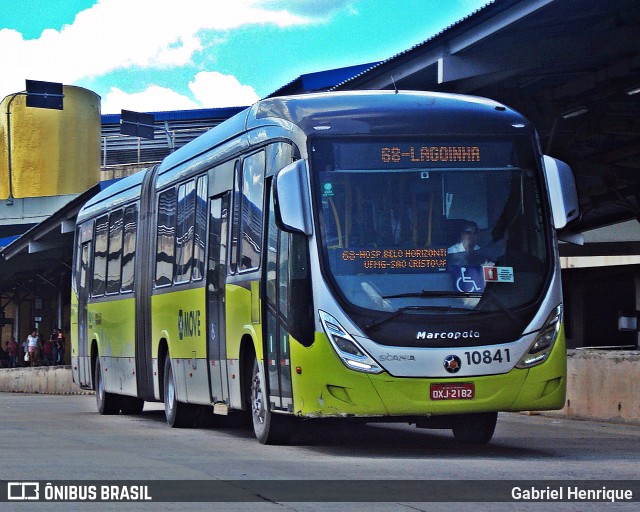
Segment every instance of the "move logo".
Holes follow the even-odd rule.
[[[201,335],[201,314],[200,310],[184,311],[179,309],[178,318],[178,325],[179,339],[196,337]]]

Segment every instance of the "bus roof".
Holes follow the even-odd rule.
[[[258,103],[254,109],[256,125],[270,118],[279,118],[287,120],[301,128],[307,135],[321,133],[387,135],[391,133],[418,134],[430,133],[448,135],[487,133],[506,133],[514,131],[513,124],[529,124],[520,114],[493,100],[472,96],[444,93],[408,91],[356,91],[341,93],[323,93],[298,96],[269,98]]]
[[[136,199],[140,196],[141,190],[141,185],[145,175],[148,170],[142,170],[140,172],[118,180],[101,191],[90,199],[82,208],[78,214],[77,222],[80,223],[88,218],[105,212],[119,204]]]
[[[375,135],[430,134],[460,136],[475,134],[491,134],[522,133],[524,128],[530,126],[529,122],[517,112],[495,101],[481,97],[432,92],[404,91],[349,91],[310,94],[269,98],[262,100],[205,133],[165,158],[160,165],[159,174],[191,159],[252,129],[271,125],[280,126],[284,121],[296,126],[306,135],[333,135],[362,134]]]

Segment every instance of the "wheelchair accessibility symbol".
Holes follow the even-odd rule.
[[[458,291],[466,293],[482,291],[482,288],[479,286],[471,275],[467,275],[468,267],[460,267],[460,277],[456,281],[456,287]]]

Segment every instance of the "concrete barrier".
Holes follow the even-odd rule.
[[[602,420],[613,422],[640,424],[640,351],[628,351],[585,349],[568,350],[567,364],[568,368],[567,401],[565,408],[558,412],[568,417]]]
[[[82,390],[73,383],[70,366],[54,366],[48,367],[44,366],[42,367],[35,367],[7,369],[9,368],[0,369],[0,392],[15,392],[49,394],[85,394],[87,391]]]
[[[591,349],[568,350],[568,384],[566,405],[562,410],[549,413],[573,418],[636,424],[640,425],[640,351],[607,351]],[[72,381],[70,366],[0,369],[0,392],[17,392],[51,394],[82,394],[94,392],[81,390]]]

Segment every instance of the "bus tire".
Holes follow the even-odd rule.
[[[119,413],[120,407],[118,395],[107,392],[105,390],[103,377],[101,371],[101,366],[99,357],[97,356],[95,366],[95,380],[96,384],[95,389],[96,402],[98,411],[101,415],[114,415]]]
[[[169,354],[166,355],[164,365],[164,395],[165,415],[167,424],[173,428],[183,428],[193,425],[193,409],[188,404],[177,401],[176,388],[176,382]]]
[[[467,444],[485,444],[489,442],[493,436],[497,420],[498,412],[491,412],[487,413],[479,413],[463,415],[458,418],[452,429],[456,441]]]
[[[266,384],[257,359],[254,359],[252,373],[250,403],[252,420],[254,433],[256,437],[261,444],[270,444],[275,445],[288,443],[292,433],[292,418],[282,415],[272,414],[268,406],[268,398],[266,395]]]
[[[141,398],[129,396],[122,396],[121,399],[120,408],[123,414],[128,415],[136,415],[141,413],[144,406],[144,402]]]

